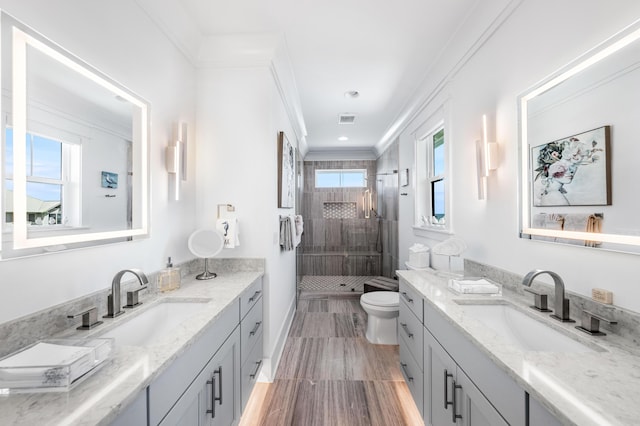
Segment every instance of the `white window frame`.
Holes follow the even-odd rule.
[[[55,230],[56,228],[81,227],[80,175],[81,173],[81,144],[70,142],[61,138],[52,136],[38,132],[29,131],[26,135],[30,138],[36,136],[48,139],[57,142],[61,144],[61,175],[60,179],[56,179],[34,176],[29,173],[26,178],[27,182],[61,185],[61,202],[62,224],[46,225],[41,230]],[[6,211],[3,210],[1,221],[3,225],[3,231],[9,231],[13,226],[13,222],[6,222]],[[6,180],[13,180],[13,175],[2,177]],[[36,231],[38,227],[29,227],[30,231]],[[5,184],[1,187],[6,189]],[[15,138],[13,141],[15,145]]]
[[[420,133],[415,142],[415,158],[416,182],[414,228],[420,230],[427,230],[450,233],[451,225],[450,178],[450,132],[445,119],[440,114],[440,118],[431,125],[426,132]],[[443,180],[445,197],[444,204],[445,212],[444,221],[436,221],[433,217],[433,205],[432,182]],[[442,174],[434,175],[433,158],[433,137],[444,129],[444,169]]]
[[[316,169],[314,177],[314,187],[319,189],[340,188],[367,188],[367,168],[362,169]],[[363,174],[363,178],[364,182],[362,186],[344,186],[344,185],[328,187],[329,186],[318,186],[318,175],[324,173],[330,173],[337,173],[341,175],[346,172],[360,172]]]

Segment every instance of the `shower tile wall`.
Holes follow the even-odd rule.
[[[382,233],[382,275],[391,278],[395,276],[395,271],[399,268],[398,239],[398,216],[399,194],[399,177],[397,172],[399,163],[399,143],[396,139],[384,152],[376,161],[376,188],[378,196],[376,204],[376,208],[382,219],[381,227]]]
[[[304,188],[302,213],[306,224],[301,243],[303,275],[379,275],[381,270],[380,261],[380,254],[376,252],[377,224],[375,217],[364,218],[363,203],[363,193],[367,188],[315,188],[315,169],[367,169],[368,188],[373,191],[375,200],[375,186],[376,162],[372,160],[361,160],[357,161],[304,161]],[[325,203],[356,203],[356,217],[339,219],[322,217]]]

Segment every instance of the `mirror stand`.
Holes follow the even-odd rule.
[[[208,258],[204,258],[205,266],[205,271],[202,273],[196,276],[196,279],[201,280],[206,280],[211,279],[217,277],[217,274],[209,271],[208,268]]]

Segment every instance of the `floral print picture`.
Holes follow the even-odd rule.
[[[534,207],[549,206],[566,206],[611,205],[609,146],[610,125],[591,130],[541,145],[532,147],[533,193],[533,203]]]

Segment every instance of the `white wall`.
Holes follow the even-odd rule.
[[[154,271],[163,267],[166,256],[171,255],[176,263],[191,259],[185,242],[195,226],[195,167],[190,167],[189,178],[184,186],[181,202],[168,201],[168,177],[164,167],[164,149],[171,137],[172,125],[178,120],[186,120],[193,128],[195,115],[195,69],[140,8],[134,1],[116,0],[105,2],[89,2],[78,0],[55,2],[44,0],[0,0],[0,8],[24,22],[148,100],[151,104],[151,142],[150,151],[151,189],[151,237],[145,240],[0,262],[0,323],[108,287],[117,270],[129,267],[141,268],[146,271]],[[195,160],[195,149],[189,152],[192,166]]]
[[[561,2],[549,0],[524,0],[488,39],[482,41],[477,51],[470,48],[480,39],[471,22],[458,33],[427,78],[420,95],[424,99],[431,99],[400,134],[400,168],[414,168],[414,132],[442,102],[448,101],[450,109],[451,181],[454,232],[469,244],[465,257],[523,275],[533,268],[552,269],[564,278],[567,290],[590,296],[592,287],[608,288],[614,292],[614,304],[640,312],[640,289],[637,266],[640,259],[633,255],[518,239],[517,179],[518,167],[517,96],[545,77],[640,17],[640,3],[633,0],[616,1],[615,5],[597,0],[568,0]],[[477,199],[474,140],[481,138],[481,114],[488,114],[493,127],[492,132],[500,145],[500,166],[488,180],[488,198],[482,202]],[[408,248],[416,241],[431,244],[447,236],[440,234],[417,236],[411,226],[413,222],[413,192],[400,200],[400,247],[401,265],[408,257]],[[492,5],[479,1],[479,13]]]
[[[260,66],[253,68],[210,68],[200,70],[198,74],[197,132],[198,144],[197,222],[199,226],[210,227],[215,225],[218,204],[231,204],[235,207],[239,225],[240,246],[233,249],[225,249],[220,257],[255,257],[266,258],[266,271],[264,279],[264,348],[265,360],[263,372],[268,380],[273,378],[282,344],[288,330],[288,325],[295,308],[295,251],[281,251],[279,244],[279,215],[293,214],[293,209],[277,209],[277,136],[279,131],[284,131],[292,145],[296,146],[296,137],[269,67]]]

